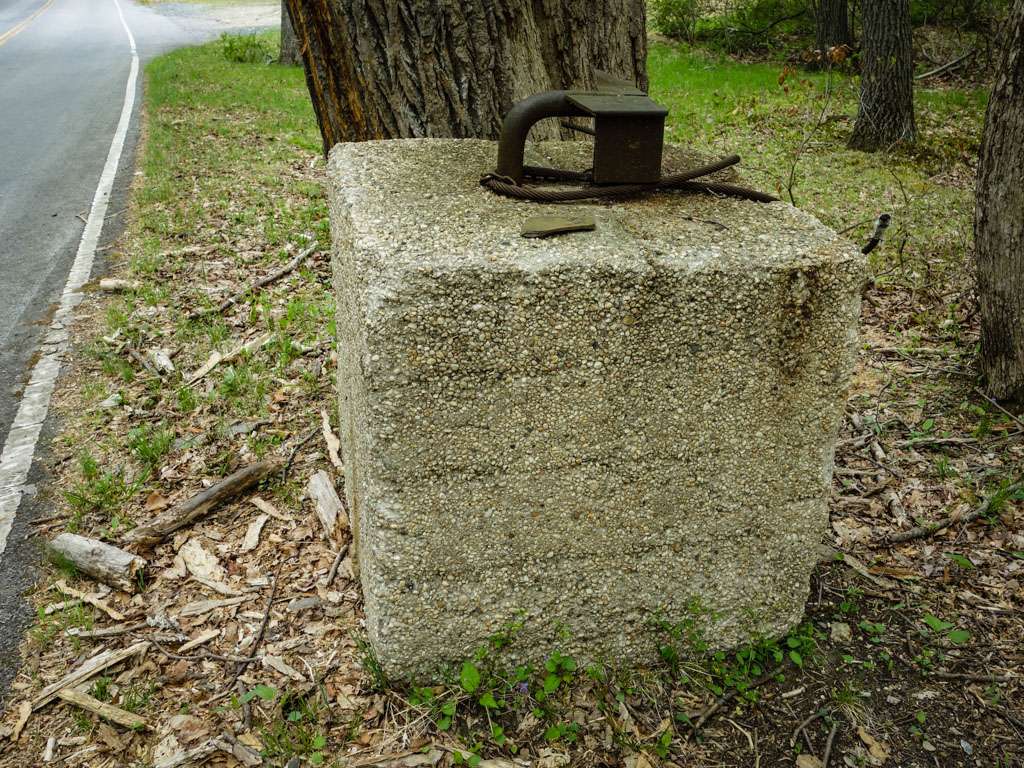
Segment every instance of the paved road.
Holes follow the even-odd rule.
[[[205,40],[249,17],[256,26],[274,22],[265,8],[216,10],[186,4],[143,6],[124,0],[0,0],[0,449],[4,448],[48,322],[60,298],[83,235],[83,216],[90,210],[123,108],[132,59],[129,37],[119,15],[117,2],[134,37],[141,62],[172,48]],[[17,648],[28,613],[20,596],[31,583],[38,551],[31,541],[26,543],[27,523],[36,513],[31,484],[23,495],[13,521],[0,519],[0,707],[17,659]],[[117,236],[134,154],[142,80],[140,76],[132,115],[99,242],[101,247],[92,271],[93,277],[102,270],[102,246]],[[45,424],[29,482],[39,484],[38,456],[52,427]]]

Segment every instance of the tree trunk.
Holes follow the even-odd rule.
[[[1001,60],[988,104],[985,129],[979,161],[975,217],[978,289],[981,313],[981,363],[992,397],[1024,402],[1024,0],[1016,0],[1011,8],[1006,28]]]
[[[819,0],[815,4],[816,40],[816,48],[821,58],[822,66],[829,66],[828,54],[830,49],[838,46],[845,45],[852,48],[852,38],[849,21],[848,0]]]
[[[290,66],[302,65],[302,60],[298,40],[291,22],[291,17],[288,9],[287,0],[281,0],[281,28],[279,64]]]
[[[535,92],[592,85],[596,68],[646,87],[646,40],[644,0],[287,0],[302,49],[308,84],[326,151],[339,142],[391,138],[440,137],[497,138],[503,114],[518,100]]]
[[[916,137],[913,103],[913,63],[909,0],[864,0],[862,6],[863,44],[859,111],[854,129],[849,142],[849,148],[871,151],[901,143],[913,143]]]

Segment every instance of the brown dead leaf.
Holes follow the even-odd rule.
[[[858,726],[857,733],[860,738],[868,748],[870,754],[876,765],[882,765],[887,759],[890,753],[890,749],[889,745],[874,738],[863,726]]]
[[[158,491],[153,491],[146,496],[144,507],[144,512],[153,512],[167,508],[171,503],[169,499]]]

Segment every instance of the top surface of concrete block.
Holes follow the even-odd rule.
[[[353,232],[356,248],[380,251],[389,268],[400,269],[405,266],[450,268],[477,261],[491,268],[504,261],[523,269],[543,268],[560,261],[614,262],[620,266],[625,258],[643,262],[649,255],[669,260],[673,267],[722,270],[794,266],[819,258],[832,258],[835,253],[819,253],[822,247],[835,242],[838,236],[812,216],[785,204],[759,204],[737,199],[685,194],[658,194],[649,197],[566,204],[543,204],[505,199],[496,206],[496,196],[479,185],[479,179],[495,165],[495,144],[489,141],[428,139],[340,144],[331,151],[329,171],[335,190],[346,197],[357,230]],[[564,215],[581,209],[595,214],[597,230],[543,239],[524,239],[519,232],[529,216]],[[581,170],[589,167],[593,145],[583,142],[547,142],[528,146],[527,164]],[[667,146],[668,161],[680,169],[706,163]]]

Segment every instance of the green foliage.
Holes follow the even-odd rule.
[[[119,513],[122,505],[139,488],[139,482],[127,483],[121,471],[101,470],[96,460],[87,450],[80,455],[81,479],[69,490],[64,492],[65,499],[72,508],[72,514],[66,527],[72,531],[79,529],[83,515],[90,513],[101,513],[109,518],[114,529],[121,528],[126,521],[120,518]]]
[[[165,423],[161,422],[157,427],[145,425],[131,429],[128,434],[128,447],[138,460],[150,469],[156,467],[169,450],[173,442],[174,436],[173,430],[167,428]]]
[[[275,60],[275,52],[267,38],[252,34],[233,34],[223,33],[220,38],[220,42],[224,58],[231,63],[258,64],[269,64]]]
[[[690,41],[693,39],[697,22],[700,17],[700,5],[698,0],[648,0],[648,11],[653,25],[656,30],[669,37]]]
[[[327,743],[327,718],[329,711],[322,703],[320,689],[315,689],[310,695],[302,696],[286,692],[279,696],[277,691],[269,686],[258,685],[246,694],[262,701],[278,700],[272,717],[266,725],[260,729],[260,738],[264,746],[263,756],[273,759],[287,760],[295,756],[304,757],[308,764],[316,766],[324,764],[324,754]]]

